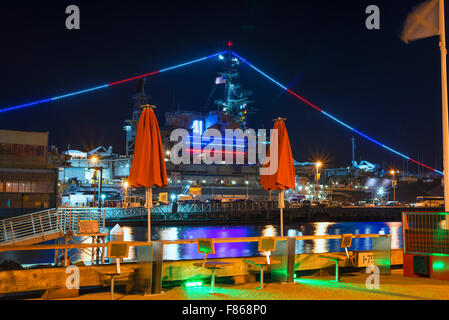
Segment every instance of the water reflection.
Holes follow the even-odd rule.
[[[262,236],[265,237],[273,237],[277,236],[277,232],[276,228],[272,225],[267,225],[262,231]]]
[[[315,230],[314,235],[326,235],[329,233],[327,233],[329,226],[333,225],[335,223],[327,222],[319,222],[317,223],[313,223],[312,225],[314,226]],[[312,251],[314,253],[323,253],[327,252],[327,244],[329,240],[323,239],[318,239],[313,241],[314,245]]]
[[[169,227],[167,228],[161,229],[159,232],[159,239],[162,240],[178,240],[179,238],[179,228],[177,227]],[[179,260],[179,245],[177,244],[172,244],[170,245],[164,246],[164,259],[171,260]],[[189,239],[188,237],[185,239]]]
[[[171,240],[205,238],[226,238],[272,236],[279,236],[279,225],[246,225],[242,226],[152,226],[152,240]],[[307,223],[286,225],[287,236],[318,235],[338,235],[348,233],[356,234],[360,233],[391,234],[392,244],[392,249],[402,248],[402,227],[401,222],[347,222],[337,223],[321,222],[319,223]],[[21,251],[0,253],[0,263],[4,260],[10,259],[23,264],[35,264],[54,263],[54,251],[49,249],[44,251]],[[256,256],[260,254],[257,250],[257,243],[240,242],[242,243],[219,243],[215,245],[215,255],[209,257],[239,257]],[[297,240],[296,253],[317,253],[342,251],[339,240],[316,239],[318,240]],[[173,244],[164,247],[164,259],[169,260],[201,259],[204,255],[198,253],[197,244]],[[129,226],[123,225],[124,239],[128,241],[146,241],[146,226]],[[352,240],[351,250],[372,250],[372,240],[368,238],[362,238]],[[84,252],[73,257],[73,263],[80,260],[90,263],[91,259],[90,254]],[[130,252],[129,260],[136,259],[134,247]],[[70,254],[76,253],[72,250]]]
[[[391,248],[393,249],[397,249],[402,248],[402,223],[400,222],[387,222],[386,224],[390,234],[391,234]]]

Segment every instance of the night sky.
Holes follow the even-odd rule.
[[[53,3],[44,1],[0,3],[1,51],[0,108],[12,106],[109,83],[174,65],[224,50],[228,40],[232,41],[234,50],[258,67],[329,113],[377,140],[416,159],[440,170],[442,165],[440,56],[437,37],[420,40],[407,45],[400,41],[399,36],[408,13],[423,0],[367,1],[261,1],[182,1],[72,1]],[[121,85],[53,102],[0,114],[0,129],[36,131],[49,131],[51,144],[64,151],[70,143],[71,148],[87,151],[101,145],[112,145],[115,152],[125,153],[124,120],[131,117],[135,81]],[[297,161],[325,160],[327,166],[348,166],[351,159],[351,132],[290,95],[246,66],[241,66],[241,83],[252,91],[258,113],[249,116],[249,126],[253,128],[271,128],[273,117],[285,117],[294,156]],[[158,105],[157,114],[162,126],[165,111],[176,110],[179,103],[182,109],[204,111],[216,108],[212,99],[208,102],[220,64],[217,58],[178,70],[163,73],[149,79],[151,103]],[[361,159],[402,169],[403,159],[356,135],[356,161]],[[71,4],[79,5],[81,13],[81,30],[67,30],[65,26],[65,7]],[[365,26],[365,8],[371,4],[379,5],[381,15],[380,30],[367,30]],[[417,167],[410,162],[409,169],[415,171]]]

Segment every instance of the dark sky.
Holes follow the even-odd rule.
[[[208,1],[81,1],[66,1],[0,2],[0,29],[1,49],[0,108],[29,102],[108,83],[149,72],[221,51],[226,48],[227,41],[231,39],[235,51],[284,84],[291,84],[291,89],[346,123],[389,146],[416,159],[420,152],[424,163],[442,170],[442,156],[440,58],[437,37],[417,41],[408,45],[400,41],[399,35],[408,13],[423,0],[367,1]],[[115,152],[124,152],[124,120],[130,118],[135,81],[123,85],[31,107],[0,114],[0,129],[40,131],[50,131],[50,143],[64,150],[69,143],[73,148],[89,150],[99,145],[113,146]],[[298,100],[247,67],[241,66],[242,85],[252,90],[258,113],[248,117],[251,128],[272,128],[272,118],[280,116],[287,117],[287,126],[295,159],[299,161],[310,161],[320,157],[330,166],[349,165],[351,158],[351,132]],[[203,110],[220,66],[219,61],[215,59],[173,71],[150,77],[150,94],[161,123],[165,111],[175,110],[178,102],[183,109]],[[356,135],[356,158],[402,168],[402,159]],[[70,4],[79,5],[81,13],[81,30],[65,29],[65,7]],[[365,8],[371,4],[379,5],[381,17],[381,30],[367,30],[365,26]],[[215,109],[212,99],[206,109]],[[409,169],[416,170],[416,166],[410,164]]]

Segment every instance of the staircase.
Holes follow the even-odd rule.
[[[104,230],[105,226],[105,211],[97,208],[54,208],[46,210],[19,216],[6,219],[0,220],[0,246],[22,245],[26,245],[38,243],[64,237],[68,231],[75,235],[78,231],[78,222],[81,220],[96,220],[99,222],[100,230]]]

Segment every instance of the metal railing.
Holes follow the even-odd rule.
[[[0,220],[0,245],[5,245],[14,244],[26,241],[33,242],[40,242],[48,240],[52,235],[54,239],[58,235],[62,237],[68,230],[74,233],[78,233],[78,222],[81,220],[95,220],[99,221],[100,230],[105,229],[105,211],[97,208],[55,208]]]
[[[151,215],[168,215],[173,213],[178,214],[193,214],[210,213],[240,211],[255,211],[278,210],[277,202],[271,201],[273,202],[263,202],[259,203],[243,202],[215,203],[204,203],[198,204],[194,203],[184,204],[178,204],[174,211],[173,204],[157,206],[151,208]],[[114,219],[135,217],[142,216],[146,216],[148,213],[146,208],[142,207],[135,207],[133,208],[104,208],[106,211],[106,219]]]
[[[403,249],[405,254],[417,254],[441,256],[449,256],[449,213],[441,212],[403,212]]]

